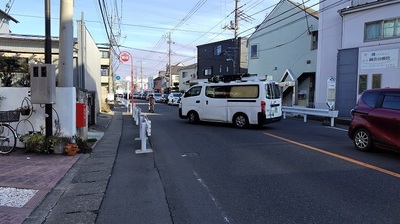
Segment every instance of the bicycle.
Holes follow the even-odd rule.
[[[17,142],[17,135],[16,130],[8,123],[12,122],[16,122],[19,121],[20,116],[20,112],[15,110],[13,111],[0,111],[0,154],[7,154],[11,152],[15,147]]]

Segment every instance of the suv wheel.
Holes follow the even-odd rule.
[[[370,151],[372,148],[372,143],[371,134],[365,129],[359,129],[355,132],[354,136],[353,141],[356,148],[361,151]]]

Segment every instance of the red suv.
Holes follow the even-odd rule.
[[[355,146],[358,150],[365,151],[372,150],[374,146],[390,150],[400,151],[400,88],[386,88],[382,89],[373,89],[364,91],[357,103],[355,108],[351,112],[352,120],[348,130],[348,135],[353,141]]]

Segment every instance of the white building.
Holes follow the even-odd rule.
[[[248,40],[248,73],[255,74],[260,78],[265,78],[267,75],[272,76],[274,81],[280,82],[284,85],[283,102],[284,105],[299,105],[313,107],[314,103],[315,76],[317,59],[318,13],[314,10],[309,8],[305,8],[304,5],[287,0],[281,0],[258,27]]]
[[[190,87],[191,81],[197,80],[197,64],[191,64],[193,65],[185,66],[179,69],[179,74],[178,78],[179,82],[179,90],[181,91],[185,91]]]
[[[391,87],[400,87],[399,53],[400,43],[400,0],[391,0],[369,1],[365,0],[351,1],[344,1],[328,0],[320,3],[318,57],[316,93],[316,99],[315,106],[321,108],[326,108],[327,88],[327,81],[330,76],[336,77],[336,103],[335,107],[339,112],[339,116],[349,116],[349,112],[354,106],[359,96],[364,89]]]

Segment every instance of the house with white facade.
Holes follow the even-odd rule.
[[[346,117],[350,116],[349,112],[354,106],[361,93],[366,89],[392,87],[400,88],[399,50],[400,46],[400,0],[390,0],[370,1],[366,0],[350,1],[344,1],[328,0],[320,3],[319,37],[318,56],[316,92],[317,92],[315,106],[321,108],[326,108],[327,88],[327,79],[332,76],[336,79],[335,109],[339,110],[339,116]]]
[[[293,2],[289,0],[281,0],[258,27],[248,40],[248,73],[257,75],[260,78],[272,77],[273,81],[280,82],[283,87],[283,105],[289,106],[296,105],[310,107],[314,107],[315,79],[317,59],[318,25],[318,12],[301,4]]]
[[[197,80],[197,64],[193,64],[191,65],[185,66],[179,69],[179,91],[185,91],[191,86],[191,82],[192,82],[195,80]]]
[[[29,102],[27,106],[32,109],[33,113],[21,120],[21,125],[19,125],[18,134],[25,134],[29,131],[39,131],[45,126],[45,108],[40,104],[51,104],[53,112],[53,133],[59,132],[67,136],[72,136],[77,135],[78,130],[80,137],[85,138],[88,126],[96,123],[96,115],[100,110],[100,53],[94,41],[85,26],[80,26],[81,21],[78,22],[78,37],[73,40],[74,47],[72,52],[73,62],[73,66],[72,73],[67,75],[73,79],[73,86],[60,86],[60,80],[61,76],[59,71],[61,66],[60,57],[60,39],[57,37],[51,37],[51,66],[45,64],[45,37],[26,34],[15,34],[10,32],[8,24],[10,20],[15,21],[12,17],[9,17],[0,10],[0,15],[5,19],[2,23],[2,27],[0,35],[0,57],[4,60],[10,58],[16,58],[21,67],[27,69],[8,71],[12,74],[11,81],[1,82],[0,95],[3,99],[1,105],[1,111],[14,110],[22,106],[23,102]],[[38,72],[39,68],[43,68],[42,73],[36,72],[38,74],[33,82],[31,74],[35,74],[35,67]],[[31,77],[29,82],[19,82],[21,78],[27,77]],[[78,111],[87,116],[77,116]],[[18,124],[12,123],[13,127]],[[98,57],[91,57],[94,55],[98,55]],[[4,73],[0,77],[4,78]]]

